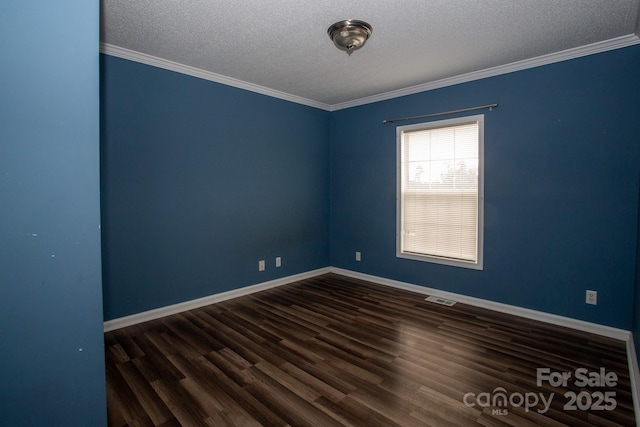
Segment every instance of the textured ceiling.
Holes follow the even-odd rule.
[[[501,66],[615,39],[637,40],[639,8],[640,0],[377,0],[312,0],[102,0],[101,41],[104,45],[133,51],[330,106]],[[325,32],[330,25],[344,19],[360,19],[372,24],[373,33],[365,47],[349,56],[335,48]]]

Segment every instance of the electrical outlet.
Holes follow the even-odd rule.
[[[275,260],[275,267],[277,268],[281,267],[282,263],[281,265],[281,257],[276,257]]]
[[[589,304],[593,305],[597,305],[597,291],[591,290],[587,290],[586,293],[586,303]]]
[[[357,261],[361,261],[361,252],[355,252],[355,260]]]
[[[258,268],[260,272],[265,271],[265,260],[260,260],[258,264]]]

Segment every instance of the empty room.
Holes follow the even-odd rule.
[[[0,267],[2,332],[0,404],[3,426],[640,426],[638,351],[640,316],[640,0],[315,2],[124,0],[38,2],[9,0],[1,9],[0,186]]]

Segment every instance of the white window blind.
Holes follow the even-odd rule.
[[[461,265],[473,268],[481,268],[481,220],[482,160],[481,156],[483,120],[481,115],[471,117],[398,127],[399,163],[399,246],[398,255],[411,258],[433,260],[447,264]]]

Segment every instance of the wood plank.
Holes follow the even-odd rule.
[[[634,426],[635,418],[624,342],[463,304],[447,307],[423,301],[425,296],[331,273],[104,334],[109,426],[274,426],[495,426]],[[579,387],[571,381],[565,386],[537,385],[537,371],[542,366],[553,372],[572,372],[581,367],[597,373],[601,367],[618,375],[616,387]],[[468,405],[464,400],[468,393],[489,394],[502,389],[508,394],[542,393],[554,397],[548,411],[541,414],[542,405],[528,409],[510,404],[503,413],[490,406]],[[614,391],[617,407],[612,411],[565,410],[565,392]]]

